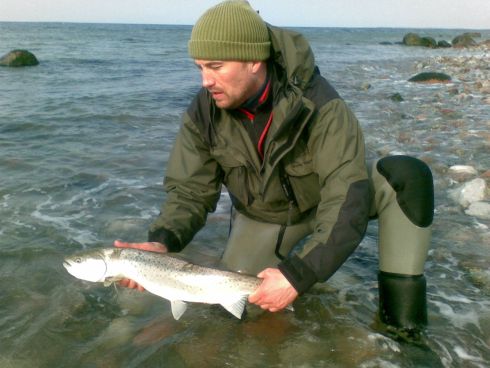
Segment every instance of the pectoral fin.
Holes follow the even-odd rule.
[[[123,278],[119,277],[108,277],[103,280],[103,283],[104,287],[108,287],[117,282],[121,280]]]
[[[171,308],[172,314],[175,320],[178,320],[183,315],[187,308],[187,304],[185,302],[178,300],[174,300],[172,301],[171,302]]]
[[[241,319],[247,300],[247,296],[245,296],[241,298],[240,299],[230,303],[221,303],[222,306],[228,311],[232,314],[239,319]]]

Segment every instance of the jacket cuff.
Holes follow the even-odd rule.
[[[318,280],[315,274],[298,256],[295,255],[281,262],[278,266],[279,269],[300,295],[305,292],[315,284]]]
[[[158,242],[165,245],[169,252],[177,252],[182,251],[183,247],[181,243],[174,233],[164,228],[160,228],[154,231],[150,230],[148,234],[148,241],[153,242]]]

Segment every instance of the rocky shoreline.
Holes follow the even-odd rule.
[[[441,106],[451,106],[451,108],[444,108],[446,115],[445,123],[458,127],[461,147],[456,148],[464,150],[467,141],[477,138],[480,142],[482,152],[490,152],[490,43],[486,42],[473,47],[461,50],[461,55],[453,56],[435,56],[423,61],[417,62],[414,69],[418,72],[436,71],[450,75],[452,79],[445,92],[439,92],[438,100]],[[475,227],[465,228],[461,224],[460,235],[462,239],[474,236],[480,241],[483,247],[490,245],[490,168],[488,160],[468,162],[463,161],[458,164],[449,167],[434,162],[428,163],[445,184],[440,185],[439,189],[447,190],[447,204],[441,206],[447,210],[461,212],[472,219]],[[465,259],[458,262],[470,281],[486,295],[490,295],[490,273],[488,266],[487,258],[478,256],[478,252],[467,249],[465,253]],[[461,111],[465,111],[467,106],[480,106],[481,116],[466,117]],[[453,115],[459,115],[459,124],[453,119]],[[474,121],[472,125],[468,124],[469,119]],[[447,139],[451,141],[450,134]]]
[[[470,53],[466,53],[459,56],[435,56],[429,59],[417,63],[415,67],[419,72],[435,71],[450,75],[453,82],[447,91],[450,99],[456,107],[461,103],[469,103],[484,106],[490,106],[490,44],[481,44],[472,48]],[[490,220],[490,167],[486,167],[484,163],[478,163],[483,166],[477,168],[468,163],[463,163],[450,167],[447,172],[451,181],[453,181],[455,188],[450,191],[450,197],[463,208],[466,214],[485,220]],[[485,145],[490,153],[490,121],[487,116],[477,132],[465,132],[462,128],[462,134],[478,134],[483,140]],[[454,111],[448,109],[447,115]]]
[[[421,36],[416,33],[407,33],[402,40],[401,44],[408,46],[416,46],[434,48],[448,48],[452,47],[459,48],[475,47],[481,44],[489,44],[490,40],[487,40],[481,43],[476,42],[474,38],[481,38],[481,33],[477,32],[467,32],[453,38],[451,42],[445,40],[441,40],[437,41],[432,37],[425,36]]]
[[[460,86],[456,86],[450,92],[458,99],[466,99],[471,98],[490,106],[490,44],[482,44],[471,49],[471,53],[458,56],[438,56],[419,62],[415,67],[419,72],[430,71],[438,71],[449,75],[455,80],[459,82]]]

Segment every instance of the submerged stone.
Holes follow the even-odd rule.
[[[39,62],[34,54],[26,50],[13,50],[6,54],[0,58],[0,66],[17,67],[30,66],[34,66],[39,64]]]
[[[396,93],[392,95],[391,94],[390,99],[395,102],[400,102],[404,101],[404,100],[400,93]]]
[[[470,180],[474,178],[478,175],[478,171],[473,167],[468,165],[454,165],[449,168],[448,172],[450,177],[454,180],[458,182],[461,182]]]
[[[461,186],[451,191],[450,192],[450,197],[462,206],[462,207],[467,208],[473,203],[483,201],[485,200],[486,190],[486,183],[484,179],[478,178],[468,182],[467,182]]]
[[[434,72],[422,72],[409,79],[410,82],[429,83],[434,83],[447,82],[451,81],[451,77],[448,75],[444,73]]]
[[[472,258],[464,261],[459,264],[466,273],[473,285],[477,287],[482,290],[485,294],[490,295],[490,272],[488,269],[487,259],[483,258]]]
[[[490,220],[490,202],[484,201],[479,201],[477,202],[471,203],[469,207],[465,211],[466,214],[472,216],[476,217],[481,219]]]

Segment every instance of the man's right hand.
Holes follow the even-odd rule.
[[[120,248],[130,248],[142,250],[147,251],[162,253],[166,253],[168,251],[167,247],[163,244],[156,242],[131,243],[118,240],[114,241],[114,246]],[[118,283],[122,286],[143,291],[145,290],[141,285],[130,279],[123,279]]]

